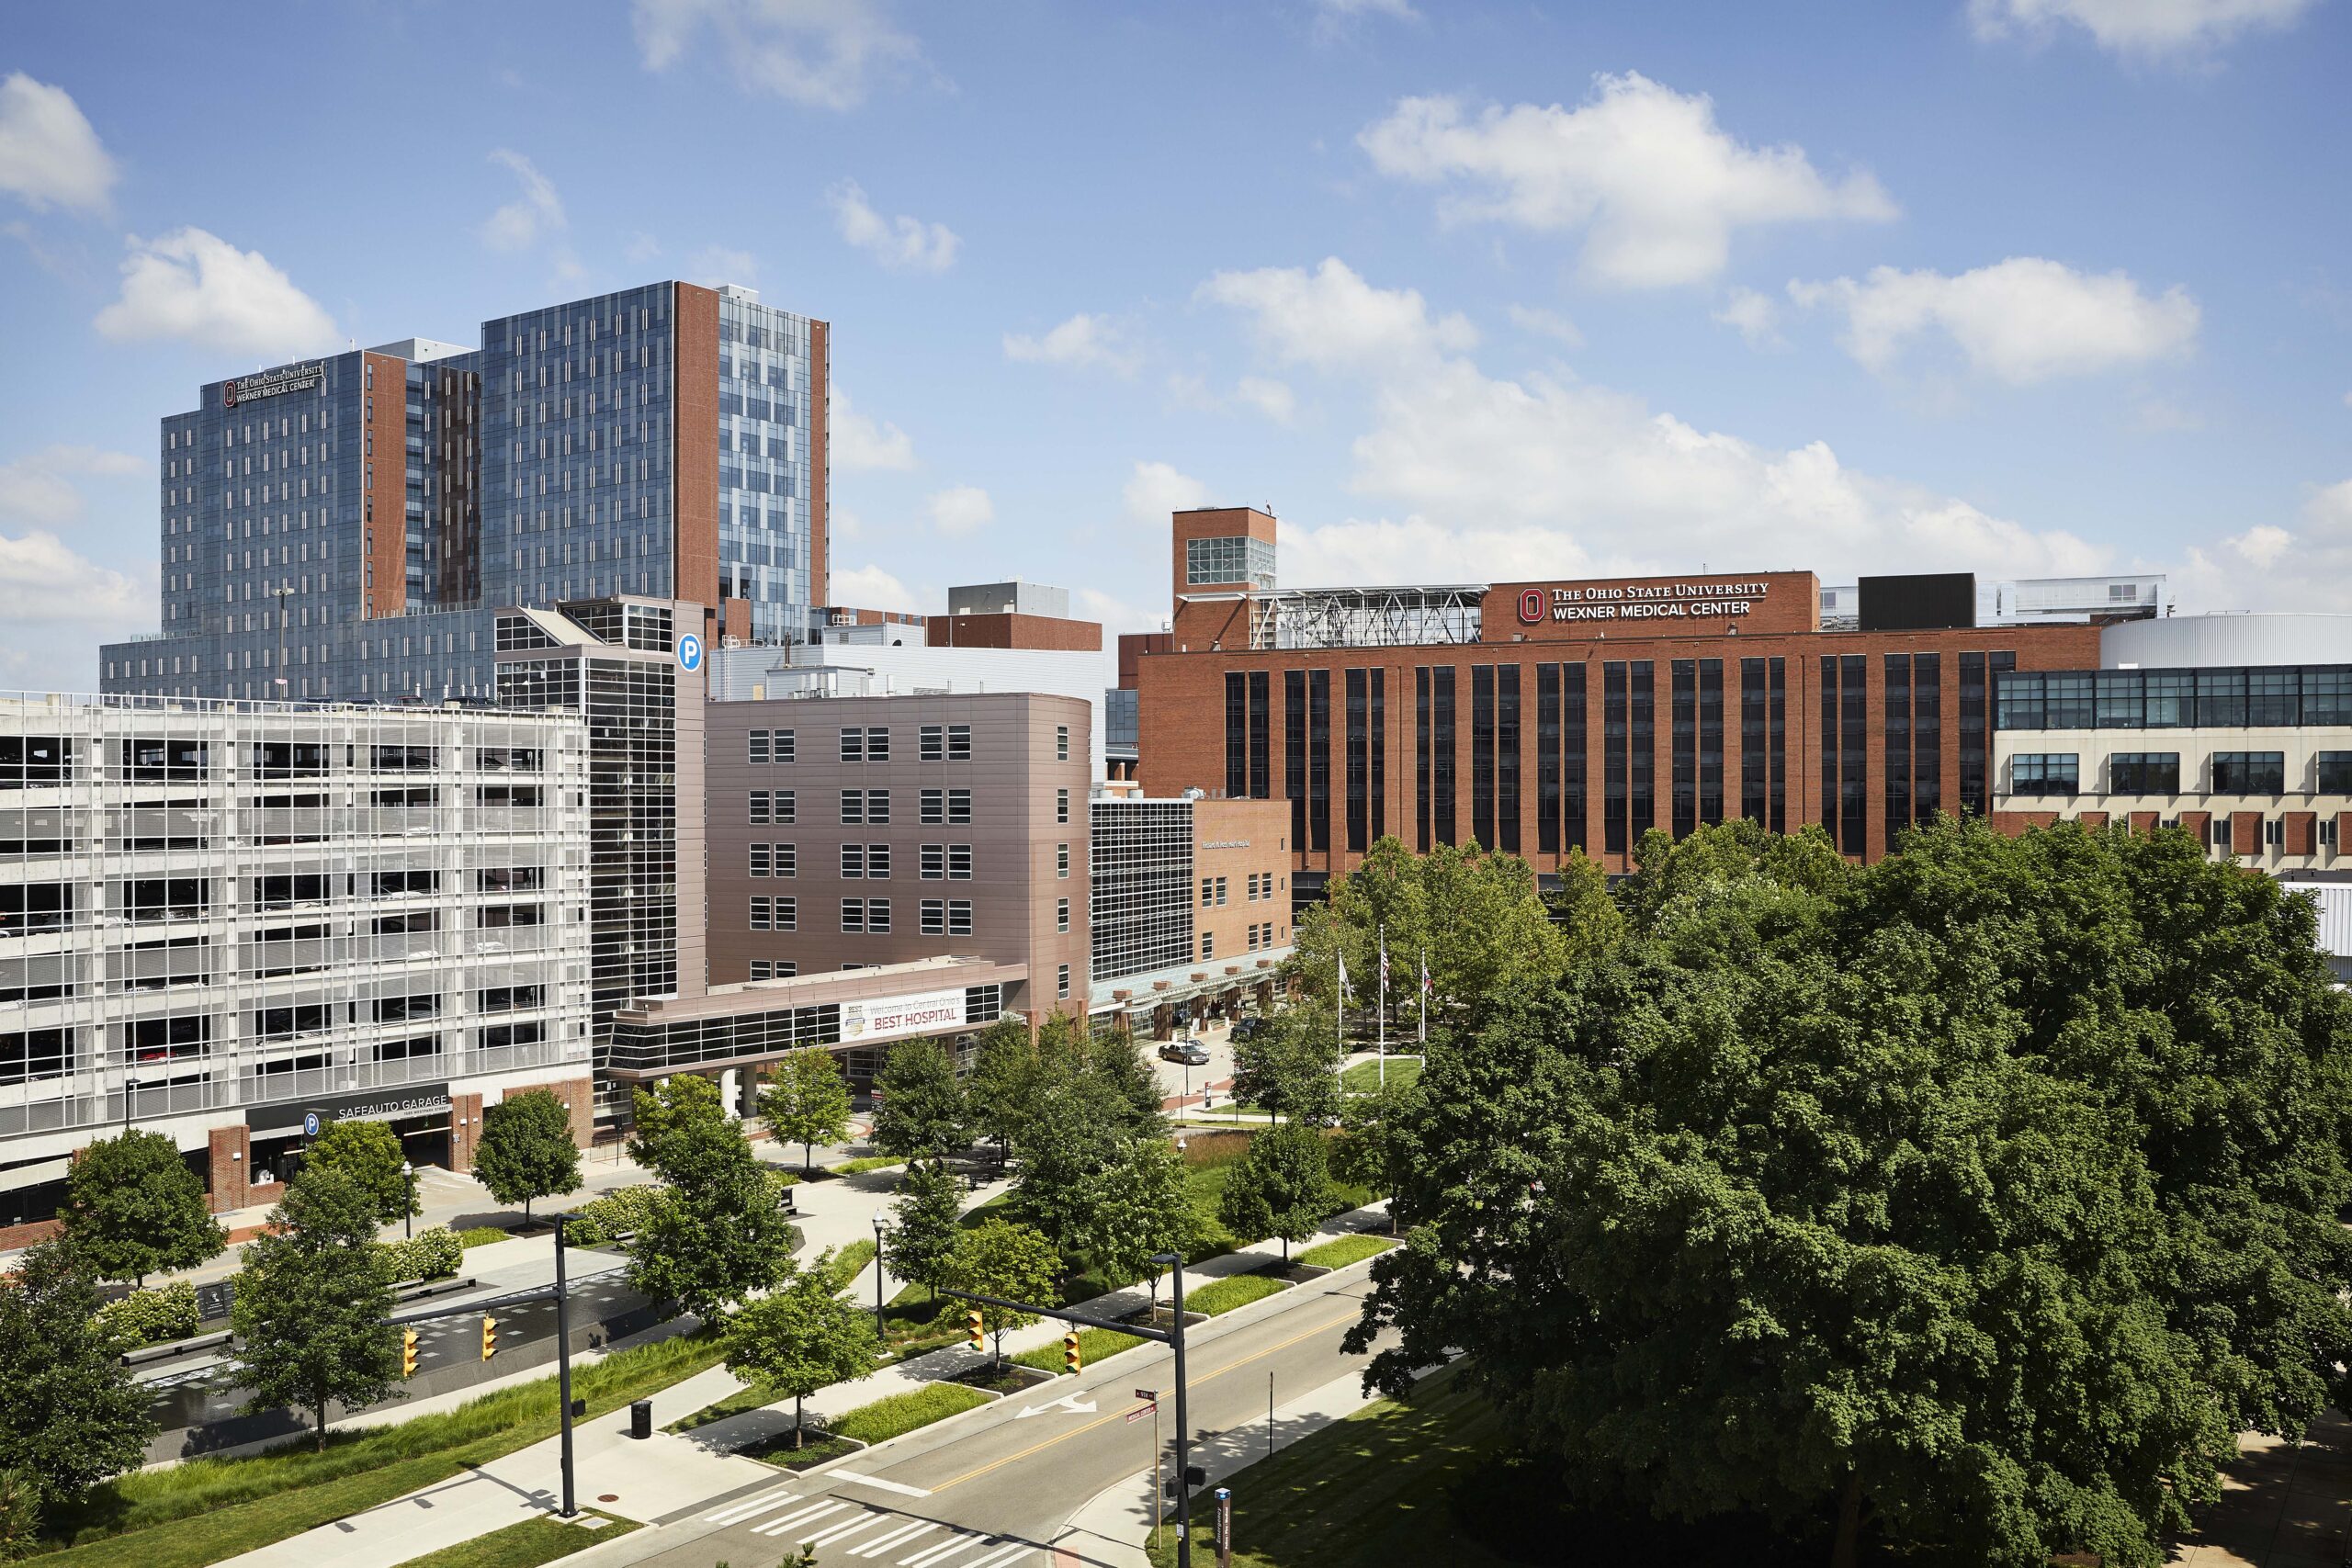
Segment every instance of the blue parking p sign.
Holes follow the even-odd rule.
[[[321,1118],[317,1111],[306,1111],[303,1120],[303,1133],[306,1137],[315,1138],[319,1134],[321,1128]]]
[[[689,672],[696,671],[701,664],[704,651],[701,640],[697,635],[689,633],[680,637],[677,645],[677,659],[682,668]]]

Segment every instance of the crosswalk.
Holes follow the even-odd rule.
[[[704,1521],[726,1527],[741,1527],[761,1537],[784,1539],[790,1544],[839,1548],[839,1555],[880,1562],[902,1549],[894,1568],[1004,1568],[1040,1549],[1029,1542],[968,1530],[901,1513],[878,1509],[839,1496],[812,1496],[787,1486],[728,1505],[703,1516]]]

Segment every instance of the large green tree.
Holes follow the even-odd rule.
[[[219,1255],[228,1244],[224,1230],[210,1217],[203,1187],[171,1137],[132,1129],[112,1139],[95,1139],[72,1164],[60,1215],[64,1230],[84,1260],[104,1279],[132,1280],[142,1285],[148,1273],[193,1268]]]
[[[874,1326],[866,1316],[834,1292],[827,1252],[810,1269],[796,1271],[783,1287],[744,1306],[729,1323],[726,1337],[726,1365],[735,1375],[778,1396],[789,1395],[795,1400],[794,1449],[802,1443],[802,1400],[825,1387],[871,1373],[876,1361]]]
[[[383,1122],[346,1120],[333,1122],[307,1145],[303,1155],[303,1168],[333,1168],[345,1174],[362,1190],[379,1223],[390,1223],[422,1212],[399,1136]]]
[[[2014,839],[1949,821],[1905,837],[1901,853],[1865,870],[1838,859],[1815,829],[1784,841],[1743,823],[1643,845],[1627,939],[1542,988],[1496,998],[1470,1047],[1433,1055],[1425,1081],[1383,1132],[1408,1245],[1381,1259],[1354,1348],[1388,1325],[1401,1339],[1374,1357],[1369,1381],[1393,1392],[1453,1348],[1567,1488],[1686,1517],[1741,1510],[1828,1531],[1837,1563],[1874,1533],[1939,1562],[2037,1568],[2055,1551],[2088,1551],[2130,1568],[2161,1562],[2160,1538],[2210,1499],[2239,1428],[2295,1435],[2345,1387],[2352,1349],[2352,1245],[2335,1216],[2352,1190],[2345,1156],[2352,1040],[2305,905],[2266,878],[2211,862],[2189,836],[2062,828]]]
[[[933,1040],[909,1040],[891,1045],[877,1080],[881,1101],[874,1121],[873,1142],[880,1152],[901,1159],[941,1158],[967,1148],[970,1137],[966,1103],[950,1053]]]
[[[948,1269],[952,1288],[1041,1305],[1053,1305],[1060,1265],[1059,1254],[1044,1235],[1025,1225],[991,1218],[960,1234]],[[992,1337],[996,1361],[1001,1363],[1003,1334],[1038,1320],[1035,1314],[993,1305],[980,1306],[984,1331]]]
[[[522,1202],[527,1219],[534,1200],[573,1192],[582,1187],[581,1152],[574,1139],[570,1109],[550,1091],[537,1089],[508,1095],[482,1112],[482,1134],[476,1150],[473,1175],[500,1203]]]
[[[1341,1047],[1336,1036],[1334,1017],[1329,1007],[1308,1000],[1276,1013],[1247,1038],[1233,1043],[1232,1098],[1237,1103],[1256,1105],[1277,1116],[1320,1125],[1340,1113]]]
[[[1295,1122],[1275,1125],[1253,1136],[1248,1155],[1228,1178],[1220,1200],[1219,1217],[1230,1231],[1246,1241],[1272,1235],[1283,1240],[1285,1260],[1292,1245],[1312,1236],[1334,1206],[1335,1195],[1329,1176],[1328,1139],[1319,1131]]]
[[[1071,1247],[1090,1260],[1109,1281],[1150,1277],[1155,1299],[1159,1272],[1149,1259],[1163,1253],[1183,1254],[1195,1239],[1196,1217],[1186,1185],[1182,1156],[1168,1139],[1156,1137],[1130,1137],[1114,1157],[1080,1181],[1079,1218],[1069,1239]]]
[[[14,1472],[31,1483],[28,1498],[52,1505],[74,1503],[94,1483],[139,1466],[146,1441],[156,1429],[150,1392],[133,1381],[120,1359],[124,1348],[98,1317],[97,1269],[68,1239],[38,1245],[22,1253],[0,1292],[0,1473]]]
[[[1009,1155],[1012,1142],[1027,1118],[1029,1104],[1043,1070],[1037,1046],[1025,1020],[1016,1014],[1001,1018],[982,1031],[977,1041],[974,1066],[965,1084],[966,1100],[971,1129],[976,1135],[997,1145],[1001,1168]]]
[[[810,1047],[785,1055],[757,1098],[758,1112],[780,1145],[797,1141],[804,1145],[804,1168],[813,1172],[813,1144],[820,1141],[835,1143],[848,1136],[853,1100],[836,1056],[824,1047]]]
[[[900,1184],[900,1198],[893,1208],[896,1223],[888,1243],[888,1263],[890,1273],[908,1283],[922,1285],[933,1292],[947,1281],[962,1211],[962,1186],[956,1176],[940,1166],[917,1165],[910,1169]]]
[[[665,1179],[672,1179],[670,1167],[683,1150],[695,1147],[733,1125],[714,1081],[699,1076],[681,1073],[649,1088],[632,1091],[632,1130],[627,1151],[634,1161]]]
[[[638,1090],[634,1098],[640,1158],[661,1175],[665,1184],[629,1244],[629,1279],[635,1287],[660,1300],[674,1301],[709,1324],[718,1324],[733,1304],[783,1279],[791,1267],[792,1228],[783,1213],[768,1172],[756,1158],[741,1126],[719,1107],[715,1090],[706,1098],[693,1090],[667,1093]],[[665,1088],[702,1080],[673,1078]]]
[[[231,1310],[237,1344],[236,1371],[254,1410],[288,1405],[313,1414],[315,1446],[323,1450],[329,1404],[356,1407],[388,1397],[399,1378],[400,1336],[384,1319],[395,1303],[374,1246],[381,1202],[344,1170],[327,1166],[305,1168],[273,1211],[264,1233],[246,1245]]]

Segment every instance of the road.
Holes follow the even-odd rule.
[[[819,1563],[897,1568],[1033,1568],[1054,1561],[1051,1548],[1072,1514],[1096,1494],[1150,1468],[1153,1427],[1149,1416],[1130,1422],[1137,1388],[1160,1391],[1160,1435],[1173,1443],[1172,1368],[1167,1348],[1151,1346],[963,1416],[802,1479],[787,1476],[706,1504],[612,1544],[598,1560],[703,1568],[717,1561],[769,1561],[807,1540],[817,1544]],[[1270,1409],[1363,1366],[1339,1348],[1371,1281],[1356,1269],[1296,1287],[1277,1298],[1194,1327],[1188,1339],[1190,1418],[1196,1436],[1265,1427]]]

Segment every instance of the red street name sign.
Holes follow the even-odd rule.
[[[1156,1412],[1156,1404],[1143,1405],[1130,1411],[1125,1417],[1126,1423],[1131,1424]]]

